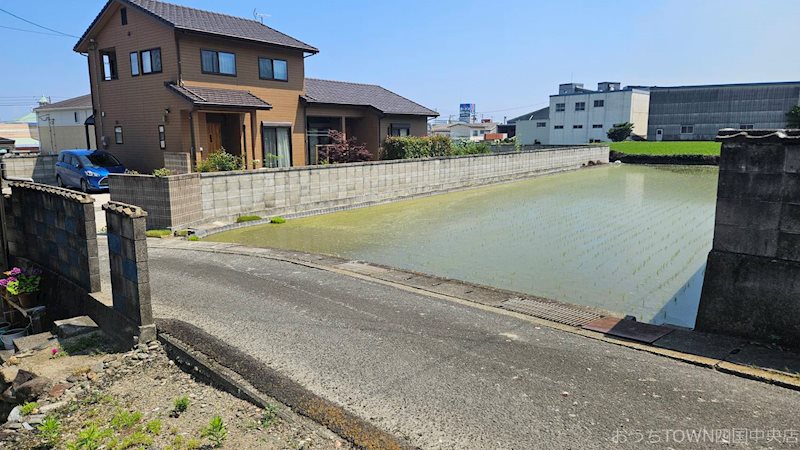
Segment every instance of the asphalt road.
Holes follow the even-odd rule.
[[[746,438],[752,447],[794,448],[800,429],[800,393],[682,363],[673,360],[535,325],[528,320],[425,296],[329,272],[253,257],[150,248],[150,273],[155,316],[185,320],[238,347],[324,397],[338,403],[385,430],[408,438],[412,444],[425,448],[494,449],[571,448],[607,448],[617,446],[636,448],[690,447],[715,449],[725,439],[733,443]],[[701,439],[701,443],[687,444],[686,438]]]

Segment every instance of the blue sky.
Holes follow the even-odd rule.
[[[800,17],[800,3],[796,0],[743,1],[735,0],[668,1],[664,0],[615,0],[610,2],[509,0],[502,2],[463,0],[414,0],[264,1],[172,0],[180,4],[252,18],[253,9],[268,15],[264,23],[320,48],[320,53],[307,59],[306,76],[380,84],[440,112],[444,118],[457,112],[459,102],[476,102],[478,112],[501,121],[545,105],[559,82],[583,82],[589,88],[604,80],[640,85],[665,85],[799,80],[800,60],[797,56],[797,24]],[[71,51],[76,39],[30,33],[1,28],[0,52],[4,69],[0,70],[0,120],[10,120],[27,112],[41,94],[52,96],[55,101],[89,92],[85,58]],[[2,0],[0,7],[37,23],[72,35],[80,35],[104,4],[104,0]],[[1,12],[0,26],[46,32]]]

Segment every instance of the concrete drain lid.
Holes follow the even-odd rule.
[[[515,297],[503,303],[501,307],[505,309],[567,325],[580,327],[604,316],[602,314],[560,303],[539,301],[532,299],[526,299]]]

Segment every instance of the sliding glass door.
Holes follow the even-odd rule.
[[[264,157],[264,167],[291,167],[291,135],[289,127],[274,127],[264,126],[262,130]]]

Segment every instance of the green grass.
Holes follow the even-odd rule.
[[[663,142],[641,141],[610,142],[610,149],[612,150],[632,155],[705,155],[718,156],[720,153],[720,143],[711,141],[675,141]]]
[[[236,221],[238,223],[261,220],[262,219],[260,216],[256,215],[242,215],[244,216],[239,216]]]
[[[155,229],[151,230],[147,230],[146,232],[146,237],[161,238],[166,237],[171,235],[173,231],[166,229]]]
[[[286,222],[286,221],[287,220],[280,216],[276,216],[278,217],[273,217],[270,219],[270,223],[273,224],[282,224]]]

